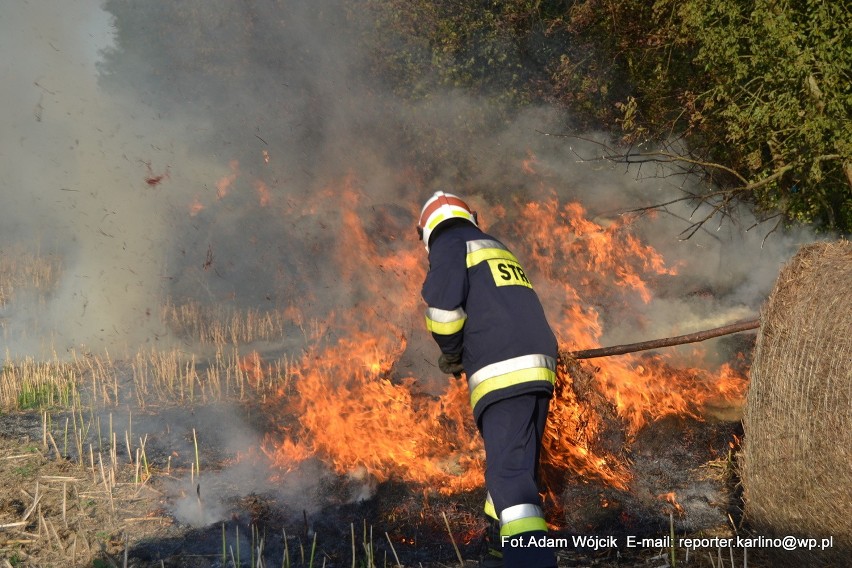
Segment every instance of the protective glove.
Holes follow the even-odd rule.
[[[441,371],[447,374],[451,374],[458,377],[465,371],[462,365],[462,358],[460,354],[442,354],[438,360],[438,365]]]

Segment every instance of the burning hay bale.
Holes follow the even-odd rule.
[[[852,525],[849,520],[849,510],[852,505],[852,301],[852,243],[840,241],[805,246],[783,269],[763,311],[761,329],[756,348],[744,424],[745,440],[742,475],[747,519],[761,536],[784,538],[789,535],[816,540],[816,550],[791,552],[779,547],[764,549],[775,556],[772,565],[811,566],[819,564],[845,565],[852,545]]]

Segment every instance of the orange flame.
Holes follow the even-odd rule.
[[[189,207],[189,213],[191,217],[195,216],[205,209],[204,205],[200,201],[197,195],[193,197],[193,200]]]
[[[682,515],[685,512],[684,509],[677,500],[675,492],[669,492],[657,496],[657,499],[664,501],[672,505],[675,511],[678,515]]]
[[[321,225],[328,231],[338,231],[333,252],[337,278],[347,283],[346,303],[322,317],[315,333],[305,334],[309,344],[300,360],[288,366],[294,390],[271,402],[278,413],[291,417],[265,439],[263,451],[283,471],[289,471],[308,458],[319,459],[341,475],[364,470],[376,481],[398,478],[447,493],[482,487],[484,460],[482,445],[471,415],[465,381],[440,377],[445,387],[436,395],[423,390],[420,380],[397,366],[410,347],[407,334],[428,345],[428,359],[438,354],[422,327],[422,306],[419,294],[427,263],[423,248],[410,231],[383,232],[387,221],[374,215],[354,175],[314,193],[299,212],[337,221]],[[652,280],[674,276],[678,267],[668,265],[659,253],[635,237],[626,217],[604,224],[589,219],[582,205],[551,196],[538,201],[518,202],[512,213],[500,205],[481,207],[484,219],[497,219],[513,232],[503,237],[523,260],[565,350],[598,347],[609,318],[598,306],[623,314],[633,313],[634,306],[648,303],[653,297]],[[629,355],[600,359],[572,368],[562,364],[543,446],[543,467],[625,489],[630,484],[630,467],[618,448],[601,442],[607,433],[619,430],[626,446],[645,423],[671,414],[700,417],[702,405],[715,401],[736,401],[744,396],[746,380],[729,365],[715,372],[678,367],[672,358],[659,355]],[[240,366],[257,381],[264,376],[258,356],[252,356]],[[238,164],[232,161],[232,173],[216,185],[223,194],[237,176]],[[299,328],[307,324],[301,311],[293,306],[288,311]],[[416,204],[411,204],[411,223],[417,216]],[[534,156],[526,167],[533,171]]]
[[[626,489],[630,478],[630,474],[622,458],[612,453],[599,452],[593,449],[599,436],[603,434],[606,429],[603,419],[596,404],[589,400],[580,400],[575,391],[575,382],[562,360],[558,369],[557,382],[543,441],[542,461],[546,470],[561,472],[570,471],[583,478],[597,479],[619,489]],[[549,483],[553,483],[553,479],[546,479]]]
[[[255,180],[255,188],[258,195],[258,202],[261,207],[265,207],[269,205],[270,201],[270,191],[268,187],[264,182],[260,180]]]
[[[538,161],[536,157],[532,152],[528,152],[527,158],[522,161],[522,171],[530,175],[536,174],[536,166],[538,165]]]
[[[239,162],[236,160],[232,160],[229,164],[231,171],[231,173],[219,179],[220,180],[216,183],[217,195],[217,199],[220,200],[224,199],[228,194],[232,185],[237,178],[239,173]]]
[[[547,305],[562,305],[562,310],[551,322],[559,337],[567,339],[573,348],[598,348],[603,331],[600,315],[593,305],[606,304],[629,312],[633,296],[643,303],[651,301],[652,291],[646,280],[650,277],[672,276],[678,273],[676,267],[667,266],[661,255],[651,247],[642,243],[632,234],[625,218],[605,225],[589,220],[583,207],[576,202],[560,206],[556,197],[544,201],[519,205],[518,234],[528,236],[524,241],[526,252],[543,278],[543,285],[536,284]],[[677,368],[662,356],[628,355],[595,360],[597,387],[616,407],[620,416],[627,421],[628,434],[635,434],[647,421],[674,414],[699,417],[701,405],[714,400],[732,401],[744,395],[746,380],[729,366],[723,367],[715,377],[706,371]]]
[[[437,400],[413,396],[408,380],[392,381],[389,377],[392,366],[405,347],[405,342],[361,333],[305,355],[298,370],[297,400],[293,409],[299,418],[298,440],[289,438],[282,445],[273,437],[266,441],[275,449],[266,453],[275,457],[275,462],[287,467],[307,455],[318,456],[342,475],[363,469],[379,482],[394,476],[407,480],[431,485],[444,493],[474,487],[482,480],[482,453],[475,434],[465,422],[466,416],[454,411],[459,407],[459,399],[467,400],[466,384],[458,380]]]

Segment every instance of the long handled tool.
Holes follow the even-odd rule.
[[[760,319],[754,319],[698,332],[672,337],[600,348],[568,352],[568,355],[576,359],[586,359],[625,354],[634,352],[703,341],[712,338],[757,329],[760,325]]]

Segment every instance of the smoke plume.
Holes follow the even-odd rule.
[[[40,1],[8,6],[0,21],[5,61],[2,91],[2,235],[5,243],[26,243],[39,251],[59,254],[62,278],[43,302],[15,302],[4,309],[4,335],[7,351],[19,355],[74,348],[133,348],[168,338],[158,313],[166,297],[272,308],[301,295],[320,313],[351,303],[357,294],[341,284],[314,286],[335,277],[335,266],[321,260],[335,237],[326,225],[338,222],[342,203],[334,199],[333,183],[352,175],[361,191],[358,212],[381,210],[392,219],[391,229],[411,230],[413,212],[428,193],[440,187],[464,194],[472,200],[512,207],[513,199],[538,199],[552,195],[584,204],[592,218],[605,219],[624,210],[667,199],[679,191],[663,178],[638,179],[635,170],[613,168],[593,159],[600,150],[593,144],[541,135],[563,130],[566,119],[554,110],[536,108],[507,121],[485,101],[457,92],[439,92],[415,101],[400,101],[371,74],[357,23],[335,3],[136,3],[91,1],[60,4]],[[660,250],[679,273],[646,308],[646,329],[609,328],[605,339],[621,341],[737,319],[757,310],[781,263],[803,237],[744,233],[750,219],[701,231],[685,242],[677,239],[689,209],[636,221],[632,228]],[[533,181],[518,164],[532,155],[539,176]],[[301,208],[310,197],[319,209],[309,215]],[[315,196],[331,188],[330,198],[317,201]]]
[[[79,0],[75,2],[8,2],[0,15],[0,50],[4,53],[0,91],[0,235],[5,246],[24,246],[33,254],[54,254],[61,264],[57,282],[44,296],[17,295],[0,308],[4,348],[13,357],[81,349],[131,353],[144,347],[178,341],[160,315],[166,302],[272,310],[297,304],[307,317],[321,318],[372,301],[367,291],[342,275],[338,253],[348,237],[339,233],[348,212],[356,214],[379,248],[388,254],[413,245],[415,216],[423,200],[437,188],[457,192],[485,211],[510,210],[523,202],[550,199],[580,203],[601,227],[620,219],[626,210],[670,200],[698,180],[645,175],[635,168],[615,167],[599,159],[605,133],[582,133],[587,142],[542,134],[567,132],[568,117],[552,108],[534,108],[510,117],[487,101],[459,91],[430,92],[415,100],[401,100],[374,74],[363,38],[368,29],[337,0],[260,2]],[[707,226],[685,241],[677,237],[695,213],[686,205],[669,207],[669,213],[635,217],[626,227],[661,252],[677,275],[655,280],[651,301],[633,304],[628,324],[617,307],[595,304],[604,322],[603,345],[694,331],[755,316],[781,265],[811,235],[751,230],[753,218],[741,210],[735,223]],[[438,354],[421,326],[420,310],[383,315],[405,331],[409,343],[400,365],[415,374]],[[212,523],[222,510],[210,500],[203,511],[193,488],[181,488],[180,517],[192,523]],[[483,221],[499,237],[514,236],[511,213]],[[420,284],[389,280],[404,274],[388,275],[384,287],[415,296]],[[206,476],[225,481],[246,475],[231,471]],[[340,187],[354,185],[357,198],[343,198]],[[302,481],[291,482],[293,496],[304,493]],[[562,337],[568,347],[589,348]]]

